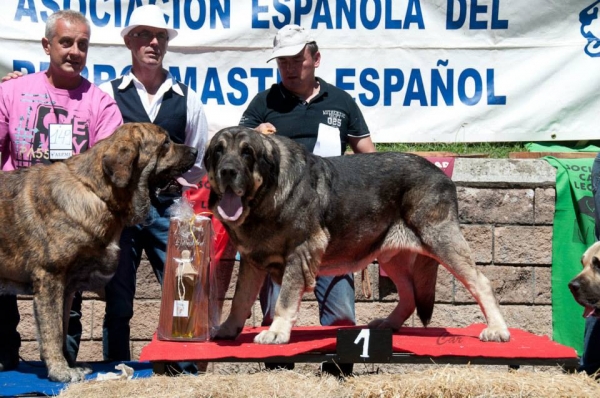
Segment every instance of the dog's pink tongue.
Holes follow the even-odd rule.
[[[218,212],[224,220],[231,221],[235,221],[241,216],[243,209],[241,199],[240,197],[234,194],[232,190],[227,189],[217,207]]]
[[[584,309],[583,317],[586,318],[590,317],[590,316],[594,315],[595,311],[595,309],[594,307],[586,306]]]

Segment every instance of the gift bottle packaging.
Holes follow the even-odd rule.
[[[157,336],[161,340],[206,341],[216,331],[220,317],[220,307],[217,302],[216,291],[215,272],[214,267],[216,262],[212,260],[212,249],[213,235],[211,218],[201,215],[197,215],[185,207],[184,211],[172,211],[169,230],[158,331]]]

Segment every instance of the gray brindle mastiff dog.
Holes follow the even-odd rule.
[[[338,275],[361,270],[377,258],[384,270],[396,285],[403,296],[405,267],[393,259],[408,251],[429,257],[446,267],[469,291],[480,305],[489,325],[479,334],[482,341],[509,341],[510,335],[488,279],[477,269],[459,226],[456,188],[453,182],[437,167],[419,156],[401,153],[373,153],[324,158],[314,155],[292,140],[276,135],[264,135],[245,127],[230,127],[219,131],[211,140],[204,159],[211,188],[209,207],[223,223],[241,255],[240,271],[230,314],[218,331],[216,338],[234,340],[241,332],[267,272],[282,286],[272,326],[256,336],[255,342],[263,344],[287,343],[296,320],[303,294],[314,289],[316,275]],[[371,321],[369,327],[399,329],[410,315],[400,302],[388,317]]]

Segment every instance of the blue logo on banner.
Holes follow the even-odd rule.
[[[580,12],[579,17],[581,25],[581,35],[589,41],[585,47],[585,53],[591,57],[596,57],[600,56],[600,20],[598,15],[600,8],[599,1],[595,1],[595,2]]]

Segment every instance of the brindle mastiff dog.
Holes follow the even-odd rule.
[[[89,369],[78,367],[63,354],[66,325],[72,294],[78,290],[96,290],[104,286],[114,273],[118,264],[119,240],[123,227],[143,221],[150,206],[149,187],[177,176],[192,167],[197,157],[197,149],[171,142],[165,130],[153,124],[124,124],[109,137],[101,141],[84,153],[48,166],[40,165],[0,174],[0,293],[33,295],[34,310],[42,359],[46,362],[50,380],[65,382],[82,380]]]
[[[568,285],[575,300],[584,307],[583,317],[587,317],[593,316],[600,317],[600,242],[596,242],[586,250],[582,257],[581,261],[584,269],[576,276],[572,280]]]
[[[281,285],[281,292],[276,305],[275,318],[269,329],[256,336],[255,342],[265,344],[288,343],[303,293],[314,289],[316,275],[336,275],[361,270],[377,258],[385,271],[401,292],[407,286],[403,279],[406,272],[393,258],[408,251],[429,257],[446,267],[471,293],[479,304],[489,324],[479,337],[484,341],[509,341],[510,335],[488,280],[476,267],[459,226],[455,184],[434,165],[419,156],[400,153],[375,153],[326,158],[315,156],[293,141],[276,135],[263,135],[244,127],[231,127],[219,131],[211,140],[204,159],[211,187],[209,206],[226,227],[241,256],[239,276],[230,314],[219,330],[216,338],[233,339],[241,332],[267,272]],[[370,327],[398,330],[410,315],[400,303],[387,318],[371,321]]]

